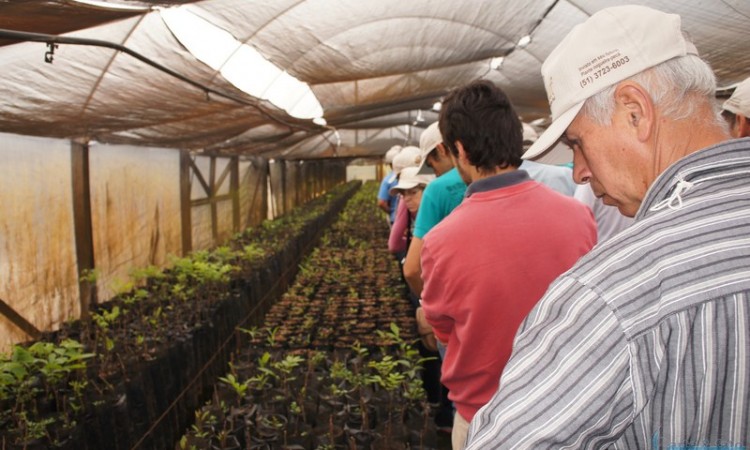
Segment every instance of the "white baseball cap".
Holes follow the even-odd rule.
[[[437,146],[443,142],[439,127],[438,122],[434,122],[423,131],[420,137],[420,143],[421,159],[419,167],[419,174],[430,174],[434,173],[431,167],[425,164],[427,157]]]
[[[395,174],[399,175],[402,170],[408,167],[419,167],[421,160],[421,154],[420,149],[414,146],[406,146],[396,155],[392,162],[392,167]]]
[[[697,53],[695,46],[683,37],[680,15],[666,13],[643,6],[629,5],[606,8],[597,12],[584,22],[574,27],[545,60],[541,70],[552,115],[552,123],[522,157],[534,160],[557,142],[578,114],[586,100],[605,89],[648,69],[673,58]],[[559,147],[552,148],[551,152],[558,151]]]
[[[398,184],[389,190],[390,195],[394,195],[401,190],[407,190],[415,187],[419,185],[427,185],[436,178],[434,174],[419,174],[417,167],[411,166],[413,167],[406,167],[400,172]]]
[[[722,106],[722,109],[733,113],[741,115],[747,118],[750,118],[750,78],[747,78],[736,87],[730,98],[726,100]]]
[[[391,164],[396,155],[402,150],[402,146],[398,145],[394,145],[386,152],[384,156],[385,162],[387,164]]]

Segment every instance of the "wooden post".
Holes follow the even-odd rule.
[[[216,156],[210,156],[209,181],[209,188],[207,194],[210,205],[212,238],[214,245],[218,244],[218,206],[215,200],[215,197],[217,193],[216,178]]]
[[[189,152],[186,150],[180,150],[180,192],[181,214],[182,246],[182,255],[185,256],[191,252],[192,248],[191,198],[191,193],[190,172],[191,164]]]
[[[230,179],[230,194],[232,197],[233,225],[233,230],[235,233],[240,231],[240,207],[239,184],[239,180],[240,176],[239,171],[239,156],[233,156],[230,161],[231,168]]]
[[[286,160],[280,160],[279,166],[281,173],[281,200],[282,207],[279,213],[282,214],[289,210],[290,201],[289,196],[290,196],[288,183],[289,183],[288,165],[291,164]]]
[[[262,186],[261,195],[262,214],[258,223],[260,223],[268,217],[269,208],[270,206],[268,202],[269,192],[269,170],[270,164],[267,159],[261,159],[262,164],[264,165],[265,169],[261,174],[259,171],[258,176],[262,177],[262,181],[261,186]],[[255,203],[253,201],[253,206]]]
[[[95,268],[93,234],[90,191],[89,164],[89,144],[72,141],[71,146],[71,166],[75,245],[77,260],[77,270],[79,289],[81,317],[86,318],[92,305],[97,304],[96,282],[87,281],[83,279],[85,275]]]

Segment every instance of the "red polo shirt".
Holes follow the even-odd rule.
[[[441,382],[450,389],[450,398],[463,418],[469,421],[497,390],[501,373],[511,353],[514,336],[520,324],[554,279],[567,270],[596,244],[597,229],[591,211],[579,202],[530,179],[525,171],[520,170],[472,182],[467,191],[467,198],[452,213],[425,235],[421,257],[423,283],[422,302],[426,317],[440,341],[448,345],[442,367]]]

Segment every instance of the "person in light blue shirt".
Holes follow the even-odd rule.
[[[393,224],[398,204],[398,195],[391,195],[390,192],[396,185],[398,181],[396,174],[392,171],[382,179],[377,196],[378,205],[382,210],[388,214],[389,224]],[[394,158],[400,151],[402,147],[397,145],[392,147],[386,153],[384,157],[386,163],[392,167],[392,163]]]
[[[528,160],[524,160],[519,169],[527,172],[532,179],[546,185],[552,189],[567,196],[573,196],[576,189],[576,183],[574,182],[571,169],[567,167],[540,163]]]
[[[546,185],[551,188],[567,196],[574,196],[577,186],[573,179],[572,171],[572,167],[568,165],[555,165],[538,163],[530,160],[524,160],[519,169],[527,172],[532,179]],[[523,129],[523,140],[524,150],[526,150],[537,140],[538,135],[535,129],[530,125],[526,123],[522,123]]]

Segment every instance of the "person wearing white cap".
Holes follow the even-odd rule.
[[[389,252],[393,254],[397,259],[401,263],[406,254],[406,251],[411,238],[412,227],[416,216],[416,210],[412,211],[405,202],[399,200],[394,221],[390,231],[388,244]],[[405,146],[394,159],[392,164],[394,172],[400,184],[402,180],[401,173],[408,173],[410,177],[417,174],[421,157],[419,148],[412,146]],[[390,189],[391,195],[403,194],[402,190],[396,189],[397,185]],[[421,203],[421,191],[419,194],[419,200]],[[406,169],[414,169],[406,172]],[[433,174],[430,178],[434,178]]]
[[[424,236],[436,225],[453,211],[462,202],[466,189],[466,185],[456,169],[452,159],[443,143],[438,125],[435,121],[423,131],[420,137],[420,145],[421,159],[419,167],[419,174],[434,173],[437,178],[427,186],[423,194],[406,257],[403,264],[403,275],[413,295],[418,299],[421,295],[423,284],[421,274],[421,253]],[[442,398],[434,420],[440,432],[451,432],[453,420],[453,407],[447,396],[447,390],[443,389]],[[422,335],[430,334],[430,327],[424,319],[422,309],[417,308],[416,319]],[[441,353],[445,349],[439,348]]]
[[[406,227],[402,227],[398,219],[394,223],[389,239],[389,249],[392,253],[405,251],[410,239],[411,231],[410,226],[416,216],[421,201],[423,189],[435,178],[434,174],[418,174],[418,167],[415,165],[402,169],[398,175],[398,182],[390,191],[391,195],[400,195],[399,208],[403,204],[408,213],[407,218],[412,219],[406,221]],[[400,227],[395,227],[398,222]]]
[[[497,393],[472,421],[468,442],[469,450],[565,448],[588,449],[741,449],[750,447],[750,139],[731,139],[715,101],[715,75],[681,31],[681,17],[641,6],[630,5],[602,9],[572,29],[544,61],[542,73],[554,121],[523,157],[539,157],[560,138],[572,147],[576,182],[590,184],[595,194],[634,219],[634,224],[592,250],[553,283],[519,328],[510,359],[500,379]]]
[[[466,186],[455,168],[452,160],[443,144],[437,121],[426,128],[420,137],[420,143],[421,159],[419,169],[419,174],[434,173],[437,178],[424,192],[419,214],[417,216],[412,239],[403,267],[404,276],[412,291],[417,296],[421,295],[422,286],[420,257],[423,237],[438,223],[463,201]]]
[[[392,162],[392,167],[395,174],[398,177],[403,169],[410,167],[419,167],[421,160],[421,153],[419,148],[414,146],[404,146],[394,158]]]
[[[729,124],[732,136],[736,138],[746,137],[750,137],[750,78],[747,78],[737,86],[729,99],[724,102],[722,114]]]
[[[412,146],[407,146],[394,158],[393,165],[394,170],[399,178],[399,182],[393,190],[401,193],[402,198],[399,202],[396,217],[389,235],[389,250],[399,261],[402,270],[406,252],[411,245],[416,214],[422,198],[422,194],[427,185],[435,179],[435,174],[422,174],[418,173],[422,158],[420,149]],[[428,325],[424,323],[418,323],[418,331],[420,335],[421,341],[417,348],[425,361],[423,365],[422,378],[428,401],[433,405],[438,404],[434,420],[439,431],[449,431],[453,417],[452,406],[447,397],[447,393],[440,383],[440,368],[441,362],[438,357],[434,335]],[[415,309],[419,307],[419,297],[410,292],[409,299]]]
[[[392,171],[387,175],[385,176],[381,182],[377,198],[378,205],[382,210],[388,214],[389,224],[392,224],[395,218],[398,200],[398,196],[393,196],[389,194],[390,189],[395,185],[397,181],[395,173]],[[385,163],[392,167],[392,163],[396,155],[401,151],[402,147],[398,145],[394,145],[386,153],[384,157]]]
[[[435,174],[417,174],[421,156],[418,147],[408,146],[402,149],[393,162],[393,167],[399,181],[395,187],[391,189],[391,194],[401,196],[395,221],[390,231],[388,244],[390,252],[394,254],[401,264],[411,240],[413,224],[421,201],[423,191],[428,184],[435,179]],[[421,336],[422,346],[416,346],[421,356],[426,359],[423,365],[422,378],[428,401],[433,404],[441,402],[443,394],[440,382],[440,362],[437,358],[434,336],[430,330],[418,330]],[[419,306],[417,297],[411,294],[409,299],[415,309]]]
[[[424,237],[422,252],[422,309],[439,342],[445,344],[441,381],[450,391],[449,396],[456,408],[452,432],[453,450],[463,450],[469,421],[496,391],[498,378],[510,354],[514,334],[518,326],[552,281],[570,267],[596,244],[596,227],[591,211],[574,199],[531,179],[526,171],[518,170],[523,152],[521,123],[510,101],[503,91],[489,81],[481,80],[453,90],[445,97],[440,113],[439,126],[446,146],[468,188],[463,202]]]

